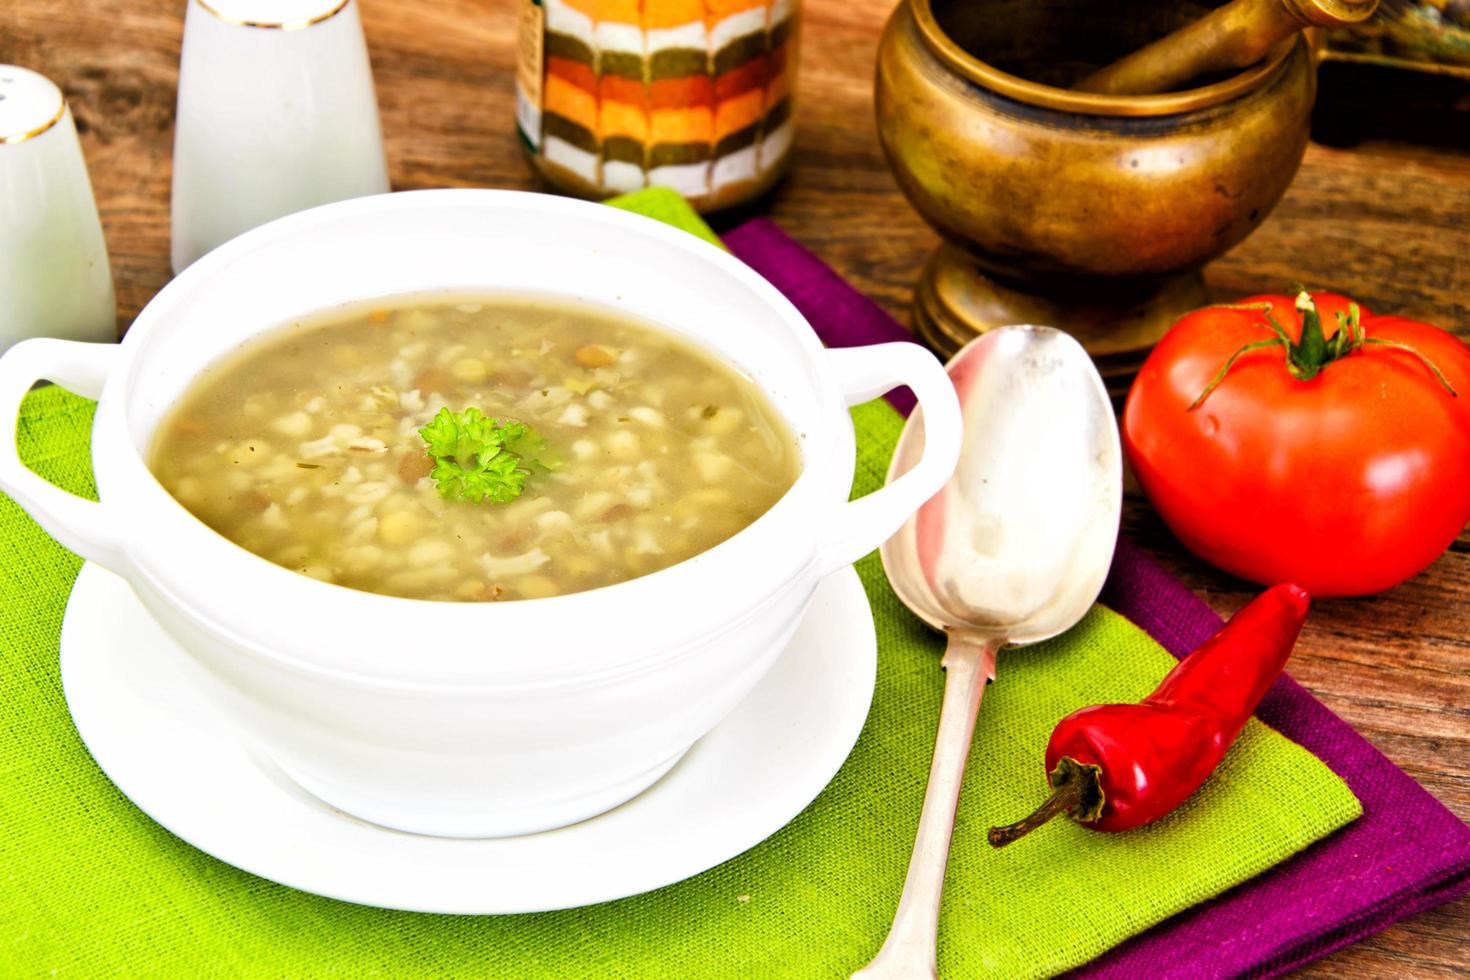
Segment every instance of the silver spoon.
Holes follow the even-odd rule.
[[[946,677],[939,727],[923,808],[903,891],[889,935],[874,960],[853,976],[867,980],[937,978],[936,943],[941,894],[962,779],[984,686],[994,678],[996,652],[1003,646],[1031,644],[1054,636],[1073,626],[1093,604],[1105,580],[1119,529],[1122,491],[1121,449],[1114,415],[1104,384],[1083,348],[1069,335],[1047,327],[1015,326],[992,330],[961,349],[947,365],[964,413],[964,440],[959,465],[950,482],[883,545],[881,555],[888,580],[906,607],[948,638],[942,664]],[[922,454],[923,435],[917,411],[904,429],[887,477],[889,483],[907,471]]]

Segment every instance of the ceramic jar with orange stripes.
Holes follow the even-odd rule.
[[[558,189],[587,197],[602,197],[653,185],[675,188],[703,211],[742,203],[760,194],[778,178],[790,153],[793,129],[792,101],[796,68],[798,0],[522,0],[517,85],[517,124],[522,141],[536,168]]]

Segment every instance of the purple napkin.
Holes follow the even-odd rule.
[[[1336,834],[1230,892],[1187,911],[1126,942],[1076,972],[1075,976],[1122,978],[1202,977],[1281,974],[1375,932],[1390,924],[1470,891],[1470,829],[1294,680],[1283,675],[1268,694],[1256,716],[1313,753],[1348,783],[1363,805],[1364,816]],[[768,220],[755,218],[723,236],[730,250],[781,290],[806,317],[826,345],[840,347],[911,339],[901,326]],[[1222,620],[1201,600],[1127,540],[1121,538],[1102,599],[1176,656],[1185,656],[1219,628]],[[888,399],[903,413],[913,408],[913,398],[904,390]]]

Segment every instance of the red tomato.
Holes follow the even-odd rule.
[[[1453,335],[1427,324],[1361,311],[1361,335],[1368,341],[1330,360],[1340,314],[1348,314],[1349,299],[1321,292],[1314,296],[1329,351],[1318,373],[1289,366],[1287,347],[1281,343],[1245,352],[1197,408],[1190,408],[1234,353],[1246,345],[1276,336],[1263,310],[1209,307],[1182,318],[1151,353],[1131,389],[1123,416],[1124,445],[1142,487],[1167,524],[1191,551],[1228,572],[1264,585],[1293,581],[1318,596],[1368,594],[1393,586],[1425,568],[1453,542],[1470,520],[1470,349]],[[1268,304],[1299,354],[1304,319],[1289,296],[1262,296],[1238,304]]]

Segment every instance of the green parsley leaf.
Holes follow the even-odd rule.
[[[470,407],[460,414],[444,408],[419,431],[435,464],[430,474],[442,498],[478,503],[485,500],[495,503],[506,503],[519,497],[524,491],[527,480],[535,470],[547,468],[537,460],[539,453],[545,450],[545,440],[519,421],[485,416],[478,408]]]

